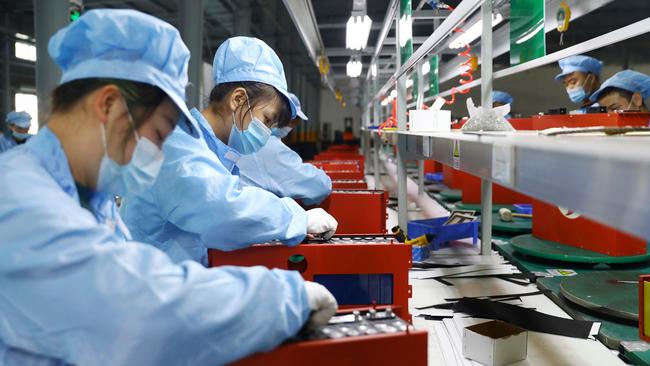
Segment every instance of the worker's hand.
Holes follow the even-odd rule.
[[[338,306],[336,299],[334,297],[325,287],[318,283],[309,281],[305,281],[305,288],[307,295],[309,305],[312,311],[308,321],[307,326],[313,328],[326,325],[331,317],[335,314]]]
[[[307,233],[310,234],[320,235],[328,239],[335,233],[338,226],[336,219],[321,208],[317,208],[306,211],[308,217],[307,222]]]

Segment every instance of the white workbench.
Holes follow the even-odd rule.
[[[449,355],[450,340],[439,340],[439,334],[435,331],[436,322],[415,317],[419,312],[413,307],[444,303],[446,298],[523,293],[537,291],[537,286],[533,284],[525,287],[495,278],[445,279],[455,285],[448,286],[434,280],[424,280],[413,278],[425,274],[421,271],[412,271],[410,281],[413,293],[409,308],[413,318],[413,323],[416,328],[429,330],[428,351],[429,365],[453,365],[457,363],[446,363],[443,354]],[[528,359],[511,365],[557,366],[564,365],[588,365],[592,366],[603,365],[625,365],[611,350],[598,341],[559,336],[535,332],[528,332]],[[478,248],[466,242],[458,242],[451,247],[442,249],[433,254],[438,257],[462,258],[477,264],[504,263],[505,259],[495,252],[490,256],[480,256]],[[419,209],[409,211],[409,219],[432,218],[431,212],[442,213],[447,211],[436,202],[427,197],[412,194],[412,188],[415,184],[412,180],[409,184],[409,201],[426,206]],[[545,295],[532,296],[522,297],[523,306],[536,309],[538,311],[557,316],[571,318]],[[382,176],[382,188],[390,190],[395,188],[395,177],[391,173],[391,165],[387,163],[386,170],[390,174]],[[389,208],[387,227],[391,228],[397,224],[397,212]],[[455,322],[459,329],[464,325],[470,325],[473,319],[456,317]],[[370,189],[375,187],[373,177],[367,176]],[[441,344],[446,344],[446,349],[441,349]],[[428,313],[425,309],[422,313]]]

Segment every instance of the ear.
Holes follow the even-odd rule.
[[[230,94],[228,102],[231,110],[234,111],[243,107],[246,105],[246,92],[244,88],[240,87],[239,87],[235,89],[230,93]]]
[[[107,122],[111,109],[115,107],[117,103],[121,103],[121,95],[118,88],[114,85],[107,85],[102,87],[93,93],[94,99],[92,102],[92,107],[94,112],[98,118],[100,122],[105,123]]]
[[[631,98],[631,104],[632,104],[637,107],[634,109],[640,109],[640,108],[643,104],[643,99],[640,93],[636,92],[635,94],[634,92]]]

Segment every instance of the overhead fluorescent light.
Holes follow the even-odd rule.
[[[405,15],[400,18],[399,23],[400,28],[399,29],[399,43],[400,47],[404,47],[410,38],[412,40],[412,19],[411,15]]]
[[[351,16],[346,24],[346,49],[361,50],[366,48],[369,35],[372,24],[372,20],[366,15],[359,15],[355,16]]]
[[[362,69],[362,64],[358,57],[354,56],[352,56],[350,60],[348,62],[346,66],[346,71],[348,76],[352,78],[355,78],[360,76]]]
[[[480,20],[475,23],[468,29],[463,32],[449,44],[449,49],[456,49],[464,47],[472,42],[481,36],[482,30],[482,20]],[[492,27],[494,27],[503,21],[503,17],[500,13],[492,14]]]
[[[371,66],[371,74],[372,78],[375,78],[377,75],[377,64],[375,63],[374,62]]]
[[[36,46],[26,43],[17,41],[15,44],[15,57],[21,59],[31,61],[36,61]]]

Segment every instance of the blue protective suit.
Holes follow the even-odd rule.
[[[92,203],[81,203],[66,157],[55,135],[48,128],[44,128],[27,143],[0,156],[0,231],[2,235],[0,252],[0,365],[164,365],[217,365],[229,363],[251,353],[270,349],[297,332],[308,318],[309,308],[303,281],[297,272],[270,270],[260,267],[243,268],[227,267],[207,269],[191,260],[175,265],[169,257],[152,246],[123,240],[113,232],[102,216],[83,207],[95,207]]]
[[[331,180],[324,171],[311,164],[303,162],[299,155],[288,147],[277,136],[271,136],[265,146],[257,153],[242,156],[237,163],[240,173],[242,184],[250,186],[257,186],[273,193],[280,197],[289,197],[302,200],[306,205],[320,204],[331,193],[332,187]]]
[[[135,239],[152,244],[166,252],[176,261],[191,259],[207,265],[207,248],[231,250],[247,247],[252,244],[278,239],[290,245],[298,245],[306,236],[307,214],[292,198],[278,198],[273,194],[257,187],[240,186],[240,181],[235,164],[240,155],[218,139],[205,119],[198,110],[192,108],[191,113],[199,124],[202,137],[198,139],[193,138],[177,127],[163,145],[165,160],[159,175],[152,189],[142,194],[125,196],[123,216],[126,223]]]
[[[0,136],[0,153],[8,150],[14,147],[19,145],[13,137],[11,132],[8,132]]]

